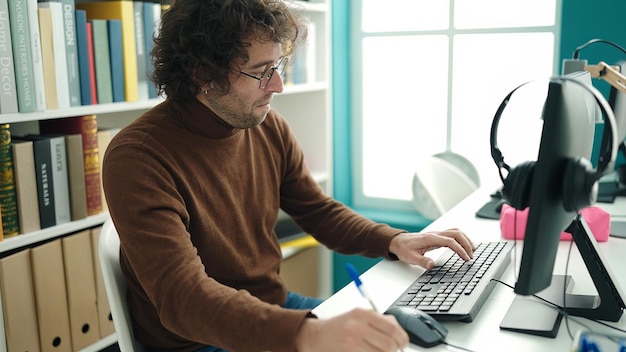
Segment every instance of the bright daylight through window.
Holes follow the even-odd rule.
[[[411,184],[416,164],[423,158],[449,150],[464,155],[478,168],[482,182],[496,185],[497,173],[489,152],[489,131],[494,114],[503,97],[518,85],[534,79],[547,79],[556,72],[555,52],[559,34],[558,17],[560,0],[437,0],[364,0],[353,2],[352,53],[353,120],[354,186],[354,206],[411,210]],[[515,104],[520,108],[507,108],[516,117],[502,117],[510,126],[501,126],[502,150],[508,145],[530,145],[525,155],[508,155],[510,163],[537,158],[532,149],[539,142],[541,108],[536,93],[526,93],[527,101]]]

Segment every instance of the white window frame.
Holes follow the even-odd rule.
[[[554,34],[554,42],[552,70],[554,75],[560,64],[559,46],[561,35],[561,6],[562,0],[556,0],[555,18],[554,25],[548,26],[506,28],[486,29],[453,29],[454,0],[450,0],[450,28],[441,30],[366,33],[361,28],[361,0],[351,1],[351,25],[350,29],[351,49],[351,101],[352,119],[351,123],[352,143],[351,148],[352,158],[352,206],[356,208],[409,211],[415,210],[411,201],[365,196],[363,186],[363,140],[362,99],[363,89],[362,43],[365,37],[408,35],[445,35],[449,37],[450,53],[448,62],[442,64],[439,68],[448,70],[448,92],[446,132],[446,136],[436,136],[436,138],[445,138],[446,150],[450,150],[452,143],[453,118],[452,99],[452,93],[454,89],[452,85],[452,76],[454,55],[453,48],[453,38],[457,34],[505,33],[522,33],[549,32]],[[497,174],[495,166],[487,171],[481,166],[480,173],[490,172],[493,176],[484,178],[488,182],[493,181]],[[509,91],[502,91],[503,98]],[[511,89],[523,81],[511,85]],[[389,69],[396,69],[401,70],[402,68],[389,67]],[[497,106],[493,106],[494,114]],[[406,152],[399,149],[399,153]],[[385,65],[390,63],[380,63]],[[488,131],[484,134],[488,136]]]

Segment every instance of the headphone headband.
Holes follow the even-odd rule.
[[[561,83],[564,81],[573,82],[582,87],[592,94],[605,117],[604,131],[602,138],[603,140],[601,145],[604,146],[604,150],[600,153],[598,165],[595,175],[595,179],[599,180],[609,168],[614,165],[618,147],[618,143],[616,139],[617,133],[617,129],[616,120],[613,111],[604,97],[595,87],[587,85],[577,80],[565,77],[554,77],[550,79],[550,83]],[[512,95],[520,88],[533,81],[529,81],[518,86],[511,91],[504,99],[497,110],[492,123],[490,135],[491,155],[499,171],[500,177],[504,183],[505,178],[502,173],[503,168],[508,172],[512,169],[504,160],[502,153],[497,145],[497,132],[500,119]],[[610,141],[606,143],[608,137]]]

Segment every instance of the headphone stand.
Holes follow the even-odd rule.
[[[624,302],[624,294],[615,283],[615,278],[605,265],[598,250],[597,243],[587,223],[579,213],[566,231],[570,233],[579,251],[597,291],[598,295],[582,295],[570,293],[574,283],[570,275],[554,275],[550,286],[536,295],[541,298],[562,307],[570,315],[583,317],[593,320],[601,320],[614,322],[619,321],[626,306]],[[555,337],[564,314],[547,305],[534,297],[518,295],[514,300],[501,323],[500,329],[546,337]],[[542,318],[529,320],[528,316],[540,317]]]

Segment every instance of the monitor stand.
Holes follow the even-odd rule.
[[[596,289],[598,295],[586,295],[572,294],[571,289],[573,282],[571,278],[560,275],[554,276],[550,287],[537,295],[564,308],[567,314],[583,317],[594,320],[602,320],[616,322],[620,319],[626,306],[624,302],[624,294],[617,285],[615,277],[606,266],[590,228],[582,216],[579,214],[566,231],[570,233],[579,251]],[[547,337],[555,337],[563,315],[552,307],[531,296],[516,296],[513,302],[501,324],[501,329]],[[549,319],[543,323],[544,327],[538,327],[534,314],[539,314]]]

